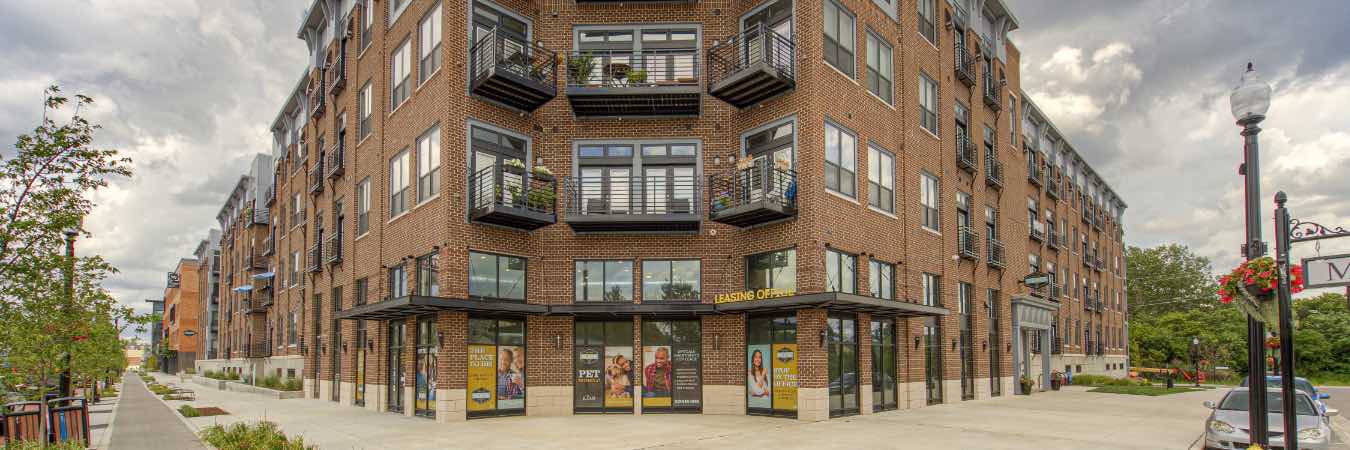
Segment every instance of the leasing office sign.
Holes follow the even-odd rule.
[[[715,303],[731,303],[745,301],[787,297],[794,295],[795,291],[786,289],[776,288],[762,288],[759,289],[740,291],[728,293],[717,294],[715,298]]]
[[[1306,288],[1321,288],[1343,286],[1350,286],[1350,254],[1338,255],[1303,259],[1304,282]]]

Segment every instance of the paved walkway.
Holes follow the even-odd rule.
[[[176,449],[205,449],[192,431],[180,420],[178,413],[166,406],[150,392],[143,381],[133,373],[128,372],[123,378],[123,389],[113,425],[109,448],[113,450]]]

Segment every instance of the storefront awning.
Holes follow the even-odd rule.
[[[567,315],[587,317],[626,317],[635,315],[653,317],[684,317],[702,314],[711,314],[715,312],[715,305],[703,303],[613,303],[597,302],[595,303],[581,303],[566,305],[556,305],[549,307],[549,314],[558,315]]]
[[[498,315],[546,314],[549,310],[546,305],[496,300],[477,300],[422,296],[407,296],[358,306],[341,311],[336,314],[337,319],[385,320],[402,318],[416,315],[427,314],[443,311],[464,311],[477,314]]]
[[[949,315],[949,309],[896,300],[891,300],[846,293],[826,293],[806,294],[780,298],[716,304],[717,313],[749,313],[782,311],[807,308],[824,308],[828,310],[869,314],[886,317],[911,317],[942,316]]]
[[[236,287],[232,289],[234,292],[248,292],[252,290],[254,288],[250,285],[242,285]]]

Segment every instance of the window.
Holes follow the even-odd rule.
[[[409,97],[410,91],[409,81],[411,68],[411,58],[410,47],[411,41],[405,40],[393,54],[391,64],[392,68],[391,107],[396,108],[402,104]],[[391,5],[397,1],[398,0],[391,0]]]
[[[829,121],[825,124],[826,166],[826,188],[851,198],[856,197],[856,137],[849,132],[838,127]]]
[[[921,72],[919,81],[920,123],[922,127],[935,135],[938,134],[938,86],[937,82]]]
[[[418,139],[417,146],[417,160],[418,182],[417,196],[420,203],[438,195],[439,191],[440,142],[439,127],[438,124]]]
[[[286,330],[287,339],[286,341],[289,346],[293,346],[297,345],[297,318],[295,312],[288,312],[288,320]]]
[[[398,298],[407,295],[407,281],[404,266],[400,264],[388,269],[388,288],[389,298]]]
[[[873,0],[873,2],[885,12],[887,16],[894,20],[898,20],[897,6],[898,0]]]
[[[696,70],[699,40],[699,29],[691,25],[651,25],[644,27],[631,27],[598,29],[580,28],[575,33],[576,49],[581,52],[595,54],[596,63],[592,71],[584,75],[584,82],[591,85],[622,84],[630,72],[622,70],[606,70],[610,65],[629,66],[633,69],[646,71],[646,83],[683,85],[696,84],[699,76]]]
[[[374,1],[365,1],[361,17],[361,26],[360,47],[363,52],[373,42],[373,33],[374,11]]]
[[[356,195],[357,236],[365,235],[369,230],[370,192],[370,178],[368,176],[356,185]]]
[[[699,301],[701,297],[701,262],[697,260],[656,260],[642,262],[642,301]]]
[[[290,277],[290,285],[293,286],[300,284],[300,274],[299,270],[301,265],[301,253],[299,250],[292,252],[291,270]]]
[[[827,282],[826,291],[835,292],[856,293],[856,264],[857,256],[831,249],[826,251],[826,270]]]
[[[406,8],[414,0],[389,0],[389,17],[388,24],[391,25],[396,22]]]
[[[921,173],[920,199],[923,212],[921,226],[935,232],[940,232],[939,199],[939,180],[934,176],[926,172]]]
[[[935,21],[935,9],[934,0],[917,0],[918,24],[919,32],[931,43],[936,45],[937,39]]]
[[[469,252],[469,296],[499,299],[524,300],[527,292],[527,262],[525,258],[510,256],[476,252]]]
[[[424,296],[437,296],[439,292],[438,277],[438,273],[439,255],[435,252],[416,258],[416,267],[417,285],[416,294]]]
[[[1034,253],[1030,253],[1028,257],[1029,269],[1029,274],[1034,274],[1040,272],[1040,256]]]
[[[631,301],[633,297],[632,261],[576,261],[575,288],[576,301]]]
[[[301,193],[297,192],[293,194],[291,201],[291,210],[293,215],[292,222],[292,227],[300,225],[303,221],[303,206]]]
[[[868,151],[868,186],[869,204],[873,207],[889,213],[894,213],[894,157],[886,151],[869,146]]]
[[[391,219],[400,215],[407,211],[407,193],[409,185],[409,174],[410,156],[406,148],[390,160],[389,168],[389,215]]]
[[[854,15],[833,0],[826,0],[824,4],[824,48],[825,60],[833,66],[851,78],[854,74],[854,50],[855,42]]]
[[[354,306],[364,305],[368,303],[369,291],[368,278],[363,277],[355,281]]]
[[[777,289],[790,293],[795,292],[796,282],[796,257],[795,248],[778,251],[758,254],[747,257],[746,264],[746,289],[750,290],[761,289]]]
[[[924,305],[931,306],[942,306],[941,294],[940,276],[928,273],[922,273],[922,300]]]
[[[582,143],[576,147],[578,168],[580,175],[577,179],[581,214],[690,214],[697,210],[695,191],[697,179],[698,144],[690,142],[652,143],[606,143]]]
[[[438,2],[427,14],[419,25],[419,84],[423,83],[440,68],[442,60],[441,50],[440,52],[442,33],[441,15],[442,7]]]
[[[866,60],[867,68],[866,78],[868,89],[887,103],[892,103],[893,99],[892,78],[893,58],[892,47],[885,40],[870,32],[866,34],[867,40],[867,56]]]
[[[371,82],[367,81],[362,87],[359,94],[358,113],[358,140],[363,139],[371,133],[372,96],[371,91]]]
[[[869,260],[869,284],[871,296],[884,299],[894,299],[894,276],[895,266],[887,263],[875,260]]]

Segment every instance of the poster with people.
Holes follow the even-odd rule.
[[[605,369],[604,373],[605,381],[604,404],[605,408],[629,408],[633,407],[632,366],[632,356],[633,350],[631,346],[606,346],[605,351]]]
[[[798,366],[797,355],[797,344],[774,344],[772,379],[773,385],[772,404],[774,410],[793,411],[797,409]]]
[[[686,348],[673,348],[674,360],[673,387],[673,406],[678,409],[701,409],[701,352],[698,346],[691,346]]]
[[[468,412],[489,411],[494,410],[495,404],[496,362],[495,345],[469,345],[467,358],[468,374],[467,380],[468,402],[467,408]]]
[[[747,376],[746,380],[747,392],[747,407],[751,408],[770,409],[773,405],[771,394],[771,376],[770,369],[771,365],[770,346],[766,345],[748,345],[747,350]]]
[[[653,407],[660,408],[672,406],[674,365],[672,359],[671,346],[645,346],[643,354],[643,385],[642,394],[644,407]]]
[[[497,408],[502,410],[513,409],[523,409],[525,400],[525,349],[520,346],[500,346],[496,348],[498,353],[496,377],[497,397]]]

